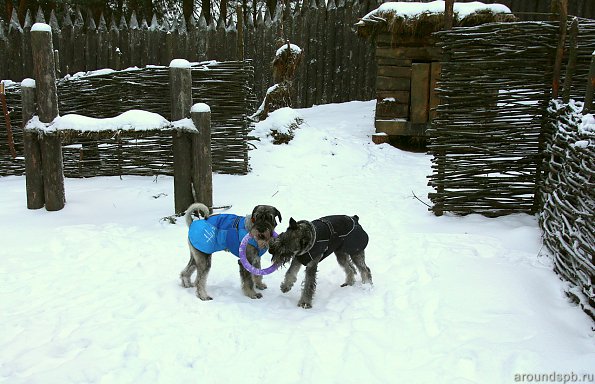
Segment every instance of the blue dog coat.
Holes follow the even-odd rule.
[[[188,237],[192,246],[206,254],[211,254],[217,251],[227,250],[239,258],[239,248],[242,240],[248,232],[245,227],[245,217],[229,214],[219,214],[211,216],[205,220],[194,220],[190,226]],[[255,239],[250,237],[248,244],[253,245],[258,251],[258,255],[262,256],[268,249],[260,249]]]

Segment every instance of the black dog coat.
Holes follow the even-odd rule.
[[[356,215],[352,217],[344,215],[334,215],[322,217],[311,222],[315,230],[315,239],[314,244],[308,252],[295,256],[304,266],[313,260],[315,256],[322,254],[322,260],[335,251],[345,252],[351,255],[359,251],[364,250],[368,243],[368,235],[358,223],[359,217]]]

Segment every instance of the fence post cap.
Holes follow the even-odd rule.
[[[51,26],[45,23],[35,23],[31,28],[31,32],[47,32],[51,33]]]
[[[211,113],[210,106],[205,103],[197,103],[193,105],[191,109],[191,113]]]
[[[36,86],[35,80],[31,78],[26,78],[22,80],[21,85],[22,88],[35,88]]]
[[[184,59],[173,59],[170,63],[169,67],[172,68],[190,68],[191,66],[189,61]]]

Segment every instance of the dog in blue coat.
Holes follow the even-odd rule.
[[[202,300],[213,300],[206,290],[207,277],[211,267],[212,253],[225,250],[239,258],[239,247],[242,240],[248,232],[253,236],[246,247],[246,258],[255,268],[260,268],[260,258],[267,250],[275,228],[277,224],[276,219],[282,220],[280,212],[274,206],[264,205],[259,205],[254,208],[251,214],[244,216],[229,214],[210,215],[208,207],[200,203],[194,203],[187,210],[185,214],[185,220],[188,227],[188,241],[190,252],[190,259],[187,265],[180,274],[182,286],[187,288],[192,287],[191,277],[195,270],[197,274],[195,279],[196,295]],[[261,290],[268,288],[262,281],[262,276],[254,276],[244,268],[238,259],[242,290],[245,295],[253,299],[262,298],[262,293],[256,292],[255,287]],[[193,215],[202,216],[203,219],[194,220]]]
[[[288,229],[270,242],[270,252],[274,264],[282,265],[290,261],[290,266],[281,285],[281,292],[288,292],[293,286],[297,279],[297,275],[302,265],[306,266],[305,277],[301,297],[297,305],[303,308],[311,308],[316,286],[316,278],[318,263],[334,252],[339,265],[345,270],[346,280],[341,286],[349,286],[355,284],[355,266],[359,272],[363,283],[372,283],[371,272],[365,261],[365,249],[369,240],[368,235],[359,222],[359,216],[335,215],[330,215],[311,221],[304,220],[296,221],[291,217]]]

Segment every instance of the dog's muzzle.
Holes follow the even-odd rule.
[[[283,265],[290,261],[294,255],[290,252],[283,252],[283,248],[282,243],[278,237],[271,239],[269,246],[269,253],[272,255],[271,260],[274,264]]]

